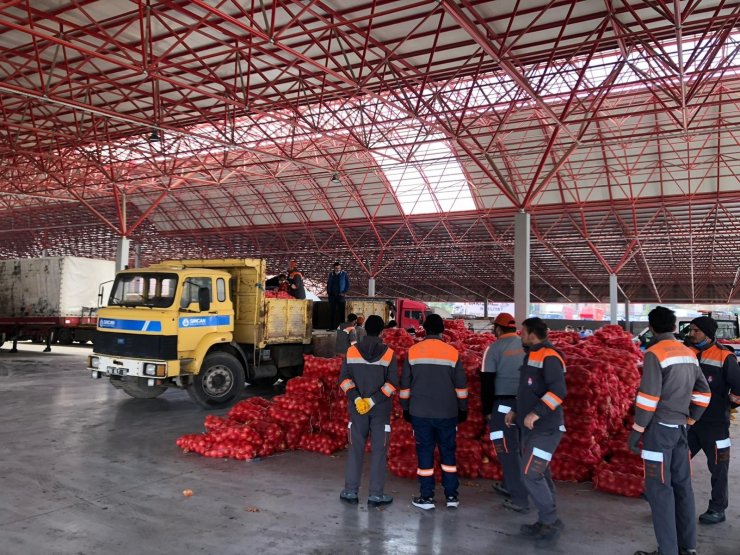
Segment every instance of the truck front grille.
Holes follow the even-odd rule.
[[[97,331],[93,341],[94,345],[93,349],[95,353],[104,355],[125,357],[155,359],[160,360],[177,360],[177,335],[152,335]]]

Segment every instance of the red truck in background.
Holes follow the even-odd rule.
[[[0,260],[0,346],[6,341],[16,342],[22,340],[46,342],[48,351],[52,342],[70,344],[75,341],[82,343],[92,340],[96,328],[101,284],[111,283],[115,275],[115,262],[111,261],[67,256],[7,260]]]
[[[421,325],[428,314],[434,312],[425,303],[408,299],[398,298],[395,302],[395,309],[394,316],[398,327],[406,329],[411,328],[415,328]]]

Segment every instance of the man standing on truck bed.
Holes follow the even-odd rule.
[[[717,323],[712,317],[702,316],[691,321],[686,343],[696,354],[702,371],[711,389],[711,400],[700,420],[690,427],[688,433],[688,444],[692,459],[701,449],[705,453],[711,477],[712,492],[707,511],[698,517],[701,524],[717,524],[725,521],[725,510],[728,505],[728,476],[730,456],[730,408],[740,404],[740,370],[734,351],[716,342]]]
[[[328,276],[327,285],[327,292],[330,309],[330,329],[334,329],[341,322],[344,317],[345,311],[345,296],[350,286],[349,278],[346,272],[342,270],[341,262],[334,262],[333,269]]]
[[[305,299],[306,297],[302,274],[297,270],[297,261],[291,260],[289,267],[288,280],[290,284],[289,291],[291,295],[297,299]]]
[[[357,505],[366,442],[369,434],[371,443],[371,461],[368,506],[378,506],[390,504],[394,498],[384,493],[392,404],[392,397],[398,388],[398,373],[396,357],[393,351],[380,340],[379,336],[384,327],[383,319],[375,314],[368,318],[366,325],[367,336],[359,343],[350,347],[340,373],[340,386],[348,398],[348,409],[350,414],[348,455],[345,476],[345,488],[340,494],[341,501]]]

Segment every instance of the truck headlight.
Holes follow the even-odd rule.
[[[88,356],[88,367],[91,368],[99,368],[99,357],[95,356]]]
[[[148,376],[165,377],[166,375],[166,364],[146,363],[144,365],[144,375]]]

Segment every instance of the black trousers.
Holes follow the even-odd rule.
[[[705,422],[701,420],[688,429],[688,444],[692,459],[700,450],[705,453],[707,460],[707,465],[711,475],[711,498],[708,508],[713,511],[720,512],[725,510],[728,505],[728,477],[730,457],[730,446],[729,423],[721,422]]]
[[[345,306],[346,304],[344,296],[340,295],[329,295],[330,317],[330,326],[333,330],[338,327],[340,323],[344,322],[345,314]]]

